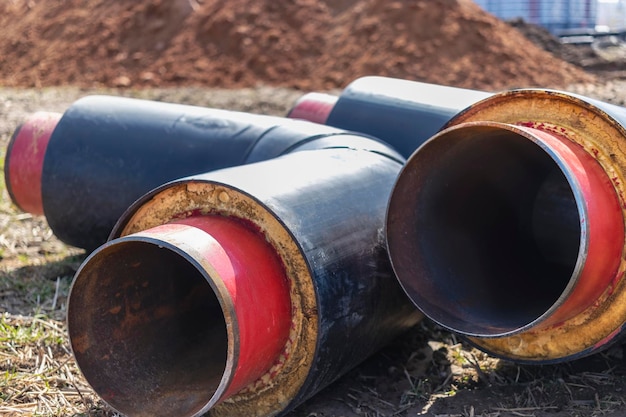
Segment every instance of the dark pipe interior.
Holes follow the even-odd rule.
[[[449,328],[471,335],[490,336],[513,332],[536,320],[556,303],[570,281],[577,261],[581,234],[578,208],[568,181],[556,162],[537,144],[517,133],[499,128],[476,127],[456,130],[428,143],[413,156],[394,190],[388,221],[389,247],[394,267],[407,293],[427,315]]]
[[[215,392],[225,371],[227,359],[227,335],[225,319],[217,297],[205,278],[188,259],[173,250],[148,242],[135,240],[118,243],[97,251],[80,270],[72,290],[68,314],[69,331],[76,359],[85,377],[100,396],[119,411],[130,416],[174,416],[191,415],[203,407]]]

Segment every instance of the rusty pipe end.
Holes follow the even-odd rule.
[[[598,163],[580,146],[554,132],[546,132],[528,127],[492,122],[471,122],[448,128],[423,145],[409,160],[399,177],[391,197],[387,217],[387,240],[393,267],[407,294],[424,313],[448,329],[474,337],[496,337],[510,335],[534,328],[555,326],[591,306],[616,277],[624,241],[624,230],[620,204],[611,181]]]
[[[12,202],[23,211],[37,215],[44,215],[41,188],[41,179],[45,154],[51,135],[62,116],[60,113],[46,112],[36,112],[28,117],[14,132],[9,142],[5,158],[5,182]]]
[[[288,112],[287,117],[293,119],[301,119],[321,124],[325,124],[339,97],[330,94],[314,92],[310,92],[298,99],[290,111]]]
[[[203,213],[239,219],[261,234],[281,260],[287,277],[291,304],[291,327],[288,341],[277,363],[266,374],[225,401],[219,402],[212,411],[217,415],[240,416],[252,416],[275,415],[283,411],[304,387],[314,364],[317,350],[319,333],[318,298],[312,273],[298,241],[275,212],[260,200],[234,186],[200,176],[193,178],[182,179],[162,186],[141,198],[124,214],[112,232],[111,238],[125,237],[194,215]]]
[[[115,409],[128,416],[193,416],[201,414],[263,376],[278,362],[287,342],[291,325],[291,308],[289,287],[281,261],[262,235],[240,220],[217,215],[205,215],[181,219],[112,241],[95,251],[83,264],[77,273],[71,290],[68,308],[68,326],[72,350],[81,371],[97,393]]]

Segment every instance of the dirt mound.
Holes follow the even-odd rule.
[[[522,86],[564,87],[573,83],[593,82],[593,77],[532,44],[514,29],[483,11],[470,0],[292,0],[280,2],[273,0],[145,0],[134,2],[119,0],[7,0],[0,3],[0,26],[4,29],[0,42],[0,86],[41,86],[70,84],[82,86],[169,86],[198,85],[229,88],[246,87],[263,84],[293,87],[310,90],[343,87],[356,77],[374,74],[488,90]]]
[[[359,3],[349,12],[341,16],[331,38],[338,61],[333,67],[351,66],[355,75],[363,75],[368,71],[384,70],[384,75],[422,80],[450,85],[487,89],[528,86],[564,86],[571,83],[590,81],[590,76],[538,48],[505,23],[484,12],[472,0],[435,0],[423,1],[405,0],[401,1],[374,0]],[[350,66],[351,61],[358,64]]]

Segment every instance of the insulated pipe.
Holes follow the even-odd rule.
[[[18,130],[11,140],[6,157],[5,181],[15,203],[26,211],[45,215],[52,230],[62,241],[78,247],[92,249],[105,242],[114,224],[128,206],[146,192],[168,181],[185,176],[272,158],[289,151],[291,147],[316,138],[340,135],[345,132],[330,127],[282,118],[125,98],[91,96],[76,101],[60,118],[49,116],[44,123],[38,114]],[[46,134],[37,134],[31,130],[32,125]]]
[[[288,113],[287,118],[306,120],[321,124],[326,124],[329,116],[340,97],[334,95],[316,92],[310,92],[298,99],[292,108]]]
[[[41,179],[45,154],[50,138],[62,115],[58,113],[46,112],[36,112],[28,117],[26,121],[17,127],[11,138],[7,149],[4,173],[8,192],[12,201],[23,211],[37,215],[44,215],[41,193]]]
[[[73,291],[83,293],[84,300],[73,299],[72,329],[85,328],[88,335],[72,339],[73,352],[81,364],[81,369],[96,391],[127,415],[185,415],[198,406],[196,398],[208,398],[207,408],[221,398],[227,398],[261,377],[273,367],[277,367],[290,333],[291,307],[288,282],[281,261],[261,234],[240,220],[218,215],[207,215],[179,219],[121,239],[116,244],[107,246],[95,253],[81,272],[85,277],[75,284]],[[103,333],[112,340],[99,340]],[[89,346],[90,341],[97,342],[98,346]],[[87,300],[90,306],[79,305]],[[114,374],[116,382],[108,378]]]
[[[407,158],[425,141],[440,130],[452,117],[467,107],[489,96],[491,93],[377,76],[369,76],[357,79],[348,85],[337,98],[326,94],[310,93],[299,99],[289,113],[288,117],[305,119],[335,127],[368,134],[385,141]]]
[[[397,284],[387,258],[382,231],[387,200],[403,159],[392,151],[358,139],[365,146],[354,146],[354,141],[336,141],[325,149],[303,150],[271,160],[177,180],[152,191],[132,205],[114,229],[111,240],[91,254],[77,272],[68,301],[68,326],[71,345],[79,367],[96,392],[115,409],[128,416],[196,416],[208,411],[210,416],[282,416],[417,322],[421,317]],[[260,360],[256,348],[244,358],[244,328],[274,331],[282,336],[263,336],[278,341]],[[265,279],[275,284],[276,313],[270,319],[262,316],[266,301]],[[240,282],[255,274],[261,280],[249,283],[251,301],[241,296]],[[206,226],[216,220],[240,231],[216,233],[214,228]],[[260,249],[239,247],[241,234],[248,234]],[[257,263],[265,259],[279,259],[280,269],[273,262],[261,276]],[[231,291],[226,280],[234,268],[243,273],[235,273],[236,291]],[[247,339],[254,348],[265,346],[260,334]],[[289,314],[284,310],[284,283],[289,291]],[[240,373],[257,364],[261,365],[241,378]]]
[[[399,176],[390,200],[387,216],[387,244],[394,271],[408,295],[424,313],[446,328],[465,335],[478,347],[495,355],[520,362],[547,363],[574,359],[597,351],[618,338],[626,322],[626,301],[624,247],[624,230],[626,207],[624,184],[626,156],[620,147],[626,137],[626,109],[570,94],[541,90],[518,90],[495,95],[472,106],[452,119],[444,129],[421,147],[409,160]]]

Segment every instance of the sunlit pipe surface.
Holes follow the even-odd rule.
[[[556,362],[572,359],[595,352],[617,338],[626,322],[626,292],[624,288],[624,173],[626,158],[619,148],[626,135],[622,122],[626,112],[619,107],[568,94],[542,90],[517,90],[496,95],[474,105],[451,120],[446,129],[427,142],[408,160],[399,177],[391,197],[387,215],[387,241],[393,267],[404,288],[421,310],[447,328],[469,336],[475,345],[495,355],[522,362]]]
[[[307,94],[297,101],[288,116],[312,121],[343,129],[370,134],[388,143],[405,157],[409,157],[421,144],[437,132],[454,116],[467,107],[489,96],[491,93],[384,77],[369,76],[357,79],[348,85],[336,99],[327,94],[313,93]]]
[[[128,206],[147,191],[168,181],[185,176],[276,157],[309,140],[343,134],[340,130],[322,125],[276,117],[117,97],[92,96],[78,100],[63,115],[54,128],[47,128],[48,137],[19,128],[10,144],[6,157],[6,182],[15,202],[26,210],[45,215],[52,230],[63,241],[74,246],[92,249],[105,242],[114,224]],[[25,125],[42,125],[34,122]]]
[[[273,160],[218,171],[176,181],[156,189],[134,204],[116,226],[111,241],[95,251],[78,270],[68,303],[68,326],[71,343],[78,365],[97,393],[114,408],[130,416],[192,416],[207,411],[213,416],[260,416],[283,415],[340,376],[400,333],[415,324],[420,318],[393,276],[385,250],[383,228],[387,199],[404,159],[392,151],[380,148],[378,143],[366,144],[357,146],[353,141],[328,143],[330,148],[296,152]],[[289,337],[265,373],[234,393],[228,391],[234,365],[241,362],[238,331],[244,320],[236,321],[220,289],[221,274],[204,249],[196,243],[212,239],[198,230],[199,238],[190,240],[179,235],[164,236],[159,228],[172,222],[176,225],[207,216],[225,218],[262,236],[282,263],[290,292],[291,315],[279,315],[280,320],[288,320]],[[255,257],[240,256],[244,269],[253,267]],[[219,241],[237,238],[227,234],[214,238]],[[260,288],[257,295],[263,301],[265,292]],[[257,363],[253,356],[245,363]]]

